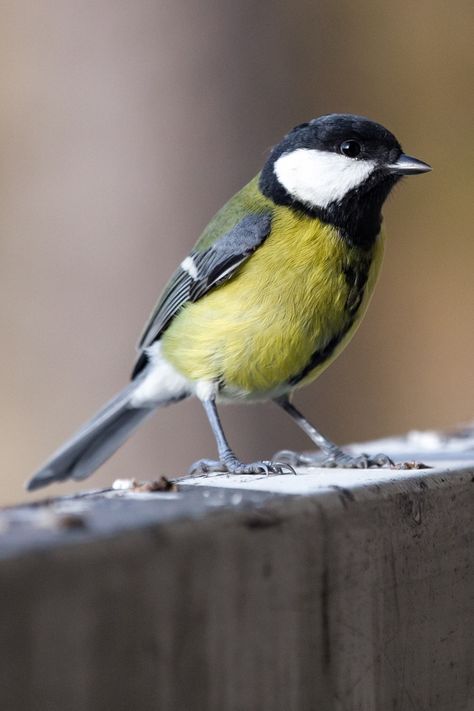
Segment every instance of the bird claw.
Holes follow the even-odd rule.
[[[266,460],[248,465],[243,465],[248,467],[252,467],[256,464],[258,466],[265,466],[265,475],[283,475],[286,473],[290,473],[296,476],[296,472],[292,465],[286,462],[280,461],[275,461]]]
[[[297,475],[292,465],[286,462],[264,460],[251,463],[245,464],[236,459],[230,459],[225,462],[205,459],[202,459],[192,464],[188,472],[190,476],[201,475],[205,475],[213,472],[240,475],[251,475],[255,474],[259,475],[264,474],[265,476],[274,475],[282,475],[286,473]]]
[[[226,462],[226,467],[229,474],[233,474],[242,475],[263,474],[267,476],[272,475],[283,475],[286,473],[296,474],[294,468],[289,464],[285,462],[265,460],[255,462],[247,464],[244,464],[237,459]]]
[[[350,468],[363,469],[389,467],[395,466],[393,460],[382,452],[375,455],[371,455],[364,453],[354,456],[342,452],[331,455],[320,464],[321,467]]]
[[[227,470],[224,464],[219,461],[207,459],[200,459],[192,464],[189,468],[188,473],[189,476],[199,476],[206,475],[210,473],[226,473]]]
[[[291,467],[294,471],[293,467],[300,466],[319,466],[322,460],[321,456],[315,455],[308,455],[290,450],[281,450],[274,454],[275,459],[284,464]]]
[[[339,450],[324,459],[319,453],[311,454],[305,454],[296,452],[289,450],[281,450],[274,456],[288,465],[297,466],[312,466],[324,468],[355,468],[362,469],[388,467],[394,467],[396,466],[392,459],[386,455],[381,453],[374,455],[370,455],[363,453],[359,455],[353,456]]]

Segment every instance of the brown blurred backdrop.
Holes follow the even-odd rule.
[[[361,113],[387,125],[401,140],[405,150],[433,164],[433,174],[405,181],[385,211],[389,240],[382,278],[366,320],[350,347],[319,381],[296,398],[320,429],[340,442],[379,436],[416,428],[446,426],[472,417],[473,277],[474,240],[468,222],[472,199],[472,4],[466,0],[381,3],[374,0],[298,0],[275,2],[104,0],[7,0],[0,5],[1,100],[0,105],[1,155],[0,309],[3,361],[1,370],[2,458],[0,502],[25,499],[21,483],[72,431],[128,380],[138,334],[160,290],[216,209],[260,168],[268,150],[290,126],[331,110]],[[214,455],[214,443],[198,403],[190,401],[159,412],[93,479],[92,486],[104,485],[116,477],[153,477],[161,473],[178,474],[197,457]],[[281,413],[269,406],[225,408],[224,417],[232,443],[243,458],[266,457],[280,447],[304,448],[309,443]],[[64,493],[81,487],[67,484],[47,491]]]

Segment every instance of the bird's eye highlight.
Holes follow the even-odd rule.
[[[357,141],[353,140],[348,140],[343,142],[340,146],[340,152],[344,155],[351,158],[355,158],[360,154],[361,150],[361,146]]]

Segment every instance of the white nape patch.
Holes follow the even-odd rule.
[[[192,257],[188,255],[182,262],[180,266],[185,271],[186,271],[193,280],[196,280],[198,276],[198,271],[194,261]]]
[[[274,164],[274,171],[279,182],[292,197],[309,206],[323,208],[327,207],[330,203],[339,201],[352,189],[364,182],[374,169],[376,165],[375,161],[353,159],[340,154],[312,149],[301,148],[282,155]]]
[[[209,400],[216,397],[218,390],[218,386],[216,382],[210,381],[198,381],[195,387],[195,393],[199,400],[203,401],[205,400]]]
[[[150,363],[147,367],[147,374],[136,389],[131,398],[130,403],[133,407],[149,407],[181,396],[194,391],[194,384],[176,370],[166,359],[161,351],[161,344],[157,342],[145,350],[150,359]]]

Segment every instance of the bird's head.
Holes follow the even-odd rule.
[[[278,204],[290,205],[316,215],[329,222],[345,228],[347,220],[360,223],[366,218],[373,223],[375,214],[379,216],[384,201],[395,184],[402,176],[430,171],[429,165],[404,153],[396,137],[381,125],[363,117],[349,114],[329,114],[300,125],[291,130],[272,151],[261,173],[260,186],[263,193]],[[362,227],[358,223],[356,231]]]

